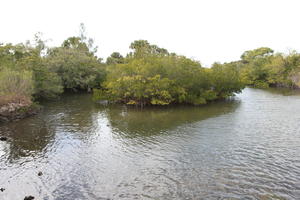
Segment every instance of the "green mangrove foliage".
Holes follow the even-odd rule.
[[[88,51],[76,48],[58,47],[59,48],[52,49],[48,56],[45,59],[46,64],[48,69],[56,74],[61,78],[62,84],[65,89],[70,89],[74,91],[81,90],[89,91],[93,88],[97,86],[104,80],[105,76],[105,71],[104,66],[99,59]]]
[[[46,41],[41,39],[41,34],[36,34],[33,42],[27,42],[24,44],[11,45],[13,44],[0,44],[0,72],[1,82],[0,101],[5,102],[9,99],[14,102],[19,98],[33,99],[48,98],[55,98],[65,90],[79,91],[77,90],[91,91],[92,88],[97,87],[104,81],[106,74],[105,64],[100,61],[102,60],[95,55],[97,48],[93,46],[93,39],[88,39],[85,35],[85,30],[83,25],[81,25],[80,36],[76,37],[70,37],[65,40],[60,47],[54,47],[50,48],[46,46]],[[15,100],[12,99],[14,96]],[[30,92],[28,92],[30,87]]]
[[[106,60],[106,64],[109,65],[119,64],[124,63],[124,57],[118,52],[113,52]]]
[[[247,51],[241,56],[241,60],[235,63],[240,69],[240,75],[243,82],[247,85],[260,88],[275,87],[295,87],[300,88],[300,55],[296,52],[292,52],[287,55],[280,53],[276,53],[270,48],[263,47],[249,51]]]
[[[183,56],[179,56],[173,53],[171,55],[166,49],[160,48],[155,45],[151,45],[145,40],[133,41],[130,47],[134,52],[129,53],[125,59],[120,63],[115,62],[111,65],[107,67],[107,79],[103,84],[103,88],[94,90],[94,99],[97,100],[105,99],[110,101],[143,106],[146,105],[163,105],[183,103],[196,105],[205,104],[210,101],[226,98],[240,92],[243,87],[239,77],[238,68],[234,65],[226,65],[216,64],[210,69],[201,67],[200,63],[187,58]]]
[[[113,52],[104,62],[96,55],[97,49],[93,44],[93,40],[86,37],[84,25],[81,23],[79,36],[68,37],[59,47],[48,47],[45,41],[41,39],[41,34],[36,34],[33,41],[22,44],[0,44],[0,105],[11,102],[24,101],[30,102],[41,98],[55,98],[65,91],[94,91],[93,99],[98,100],[105,100],[139,106],[152,105],[187,104],[200,105],[212,101],[229,97],[241,91],[245,85],[262,88],[271,87],[287,87],[300,88],[300,54],[293,52],[288,54],[276,53],[270,48],[264,47],[244,52],[240,60],[229,63],[215,63],[209,68],[205,68],[197,61],[176,54],[152,44],[145,40],[136,40],[130,44],[131,51],[124,57],[118,52]]]

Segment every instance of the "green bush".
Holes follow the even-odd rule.
[[[187,58],[183,56],[179,56],[175,54],[170,54],[165,50],[160,48],[155,45],[151,45],[146,41],[135,41],[131,46],[135,51],[130,53],[124,61],[124,64],[114,64],[108,67],[106,80],[103,84],[103,90],[94,90],[94,100],[102,99],[133,105],[137,105],[141,106],[148,105],[163,105],[183,103],[196,105],[205,104],[210,101],[231,96],[236,92],[240,92],[243,87],[239,75],[238,68],[233,65],[217,65],[209,69],[201,67],[200,63]]]
[[[32,77],[32,72],[28,71],[16,71],[8,69],[4,69],[0,71],[0,94],[1,96],[6,95],[18,95],[30,97],[33,94],[34,90],[34,83]]]
[[[23,102],[30,103],[31,101],[31,95],[33,94],[34,88],[34,82],[32,78],[32,72],[28,71],[16,71],[9,69],[4,69],[0,71],[0,105],[5,105],[3,104],[14,102],[18,102],[22,101]]]
[[[40,66],[37,66],[33,67],[33,75],[35,88],[34,95],[37,98],[41,98],[50,99],[55,98],[63,92],[63,87],[61,79],[55,72],[48,71],[50,70],[43,66],[38,65]]]
[[[46,65],[49,70],[57,74],[60,78],[65,89],[80,90],[84,90],[88,91],[96,87],[104,80],[105,76],[105,71],[103,66],[97,58],[79,49],[65,48],[60,47],[52,50],[54,51],[46,58]]]

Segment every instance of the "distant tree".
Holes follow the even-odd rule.
[[[93,55],[97,52],[97,46],[94,46],[94,41],[92,38],[88,38],[86,34],[86,29],[84,24],[82,22],[80,25],[79,36],[75,36],[67,38],[62,44],[62,47],[67,48],[77,49],[88,54]]]
[[[106,64],[111,65],[124,63],[124,57],[118,52],[114,52],[107,58],[106,63]]]
[[[242,63],[240,70],[240,76],[243,82],[248,85],[260,88],[275,87],[279,86],[282,87],[300,87],[300,55],[295,51],[291,52],[287,55],[279,53],[273,54],[274,52],[272,49],[265,47],[260,48],[244,52],[242,56],[241,55]]]
[[[129,48],[133,50],[133,53],[128,55],[133,56],[139,58],[140,58],[151,55],[160,55],[162,56],[167,55],[169,54],[167,50],[163,48],[161,48],[155,45],[150,45],[150,43],[146,40],[137,40],[133,42],[132,42]]]
[[[262,48],[258,48],[253,50],[246,51],[241,55],[241,59],[246,62],[250,62],[255,59],[257,58],[261,58],[272,55],[274,51],[271,49],[267,47],[260,47]]]

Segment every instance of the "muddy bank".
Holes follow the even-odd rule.
[[[36,114],[41,110],[41,106],[34,103],[29,103],[31,104],[25,103],[27,104],[21,103],[7,103],[7,104],[0,106],[0,122],[7,122],[11,121],[25,118]]]

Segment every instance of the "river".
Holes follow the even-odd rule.
[[[300,199],[300,93],[283,90],[264,90],[245,88],[242,93],[229,100],[198,107],[184,106],[157,107],[138,109],[119,105],[113,106],[105,106],[93,103],[89,94],[65,95],[58,101],[42,103],[44,107],[43,111],[38,115],[15,122],[0,125],[0,135],[8,137],[8,141],[0,141],[0,188],[6,189],[0,195],[0,200],[22,200],[26,196],[31,195],[40,200],[125,199]]]

